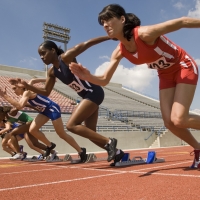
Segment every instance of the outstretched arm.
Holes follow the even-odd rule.
[[[139,35],[142,40],[149,44],[154,43],[156,39],[162,35],[175,31],[176,31],[182,28],[200,28],[200,19],[198,19],[187,17],[183,17],[179,18],[171,20],[161,23],[149,26],[141,26],[139,29]]]
[[[74,74],[80,78],[80,79],[89,81],[90,82],[94,84],[103,86],[107,85],[110,81],[120,61],[123,57],[121,54],[119,46],[118,46],[114,51],[111,57],[111,59],[110,63],[108,67],[102,76],[97,76],[90,74],[89,70],[88,70],[80,64],[74,63],[69,64],[70,69],[72,72]]]
[[[0,95],[5,99],[11,104],[19,110],[25,107],[26,104],[31,94],[30,91],[25,91],[22,96],[20,100],[18,101],[17,101],[8,95],[6,91],[6,87],[3,92],[2,88],[1,90],[0,88]]]
[[[44,82],[42,83],[46,82],[46,79],[44,78],[33,78],[35,79],[31,79],[28,83],[30,85],[35,85],[33,84]]]
[[[54,86],[55,82],[55,76],[53,74],[53,68],[51,67],[48,72],[47,78],[45,79],[40,79],[42,80],[46,80],[45,83],[45,84],[44,88],[36,87],[27,83],[28,82],[22,81],[19,83],[22,84],[24,88],[25,87],[28,90],[32,91],[38,94],[44,95],[45,96],[49,96],[49,95],[51,92]]]
[[[4,129],[0,131],[0,135],[1,135],[10,130],[11,128],[12,130],[11,124],[8,122],[5,123],[5,128]]]
[[[68,50],[64,53],[61,56],[62,59],[67,65],[73,61],[73,59],[86,50],[92,46],[93,46],[104,41],[109,40],[111,39],[107,36],[101,36],[103,37],[94,38],[87,41],[81,43]]]
[[[27,102],[25,106],[26,107],[28,107],[37,111],[38,112],[40,112],[40,110],[39,110],[35,107],[31,105],[31,104]]]

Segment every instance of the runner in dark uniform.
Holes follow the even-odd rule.
[[[42,60],[46,65],[53,64],[53,65],[49,70],[47,79],[44,88],[39,88],[29,85],[25,81],[20,82],[28,89],[42,95],[48,96],[52,90],[54,86],[56,78],[60,79],[62,82],[72,88],[83,99],[77,107],[76,107],[67,123],[67,129],[72,132],[83,137],[87,138],[100,147],[107,150],[108,154],[108,162],[114,159],[117,151],[116,147],[117,145],[117,140],[114,138],[108,138],[101,135],[96,132],[96,126],[98,118],[98,112],[99,106],[102,102],[104,98],[104,92],[101,87],[82,80],[72,74],[69,68],[69,64],[73,61],[77,62],[75,57],[76,57],[88,48],[94,45],[104,41],[108,40],[108,37],[99,37],[82,43],[68,50],[64,53],[62,49],[58,48],[54,42],[50,41],[46,41],[40,45],[38,51]],[[120,156],[123,156],[123,152],[120,151]],[[85,126],[81,125],[84,121]]]

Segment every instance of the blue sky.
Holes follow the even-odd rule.
[[[79,43],[94,37],[105,35],[103,28],[98,23],[97,18],[99,13],[103,7],[111,3],[117,3],[123,6],[127,12],[131,12],[135,14],[141,19],[142,25],[148,25],[158,23],[183,16],[200,17],[200,0],[150,0],[117,0],[113,1],[109,0],[102,0],[100,1],[94,0],[18,0],[0,0],[0,25],[1,29],[0,34],[1,41],[0,50],[0,64],[38,70],[44,70],[44,66],[38,55],[37,50],[39,44],[43,42],[43,22],[56,24],[65,27],[70,28],[70,40],[67,46],[69,48]],[[128,87],[153,97],[158,98],[158,79],[156,71],[148,69],[144,66],[135,66],[123,58],[112,80],[114,82],[119,82]],[[114,41],[107,41],[89,49],[76,58],[93,73],[102,73],[108,64],[110,55],[119,42]],[[200,67],[200,29],[183,29],[166,35],[174,42],[185,49],[197,62]],[[191,109],[200,109],[200,84],[199,82]],[[58,45],[63,45],[58,43]]]

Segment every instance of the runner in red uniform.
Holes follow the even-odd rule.
[[[200,116],[189,114],[189,109],[192,102],[195,91],[198,78],[198,69],[195,62],[184,50],[163,35],[184,28],[200,28],[200,19],[197,19],[186,17],[170,20],[162,23],[148,26],[140,26],[140,19],[132,13],[126,13],[124,9],[119,5],[115,4],[111,4],[103,8],[103,9],[99,14],[98,21],[104,28],[110,38],[119,40],[121,42],[112,53],[110,64],[104,74],[100,76],[91,75],[89,71],[80,64],[75,63],[71,63],[70,66],[71,71],[81,79],[86,80],[94,84],[104,86],[108,84],[120,61],[124,57],[134,64],[147,64],[149,68],[157,69],[160,81],[160,103],[162,115],[165,125],[172,133],[186,142],[194,148],[195,158],[192,167],[200,168],[200,163],[199,159],[200,155],[200,144],[193,136],[187,128],[200,129]]]

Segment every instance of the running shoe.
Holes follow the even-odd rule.
[[[109,162],[114,159],[114,158],[116,154],[117,139],[113,138],[110,138],[111,142],[111,143],[106,145],[105,147],[106,151],[107,149],[108,155],[107,161]]]
[[[86,148],[81,148],[82,150],[83,151],[79,153],[80,159],[81,157],[81,162],[83,162],[84,163],[87,159]]]
[[[121,160],[123,157],[125,153],[120,149],[120,153],[118,155],[117,153],[114,159],[114,162],[109,165],[111,166],[115,166],[116,163],[121,161]]]
[[[24,155],[22,153],[19,153],[15,154],[12,158],[11,156],[10,160],[20,160],[24,158]]]
[[[41,153],[37,158],[37,160],[44,160],[44,157]]]
[[[50,155],[51,150],[55,148],[56,146],[57,145],[51,142],[51,147],[47,147],[43,156],[46,157]]]
[[[53,152],[49,157],[48,161],[50,161],[54,160],[57,155],[58,151],[54,150],[54,154]]]
[[[194,157],[193,164],[189,167],[192,168],[199,168],[200,170],[200,150],[194,150],[194,151],[190,153],[190,155],[194,155]]]

